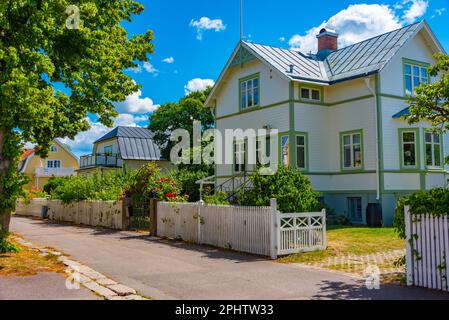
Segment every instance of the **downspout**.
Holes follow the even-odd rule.
[[[371,87],[370,78],[371,77],[365,77],[365,84],[367,88],[372,94],[374,98],[374,105],[375,129],[376,135],[375,133],[376,149],[375,155],[376,157],[376,200],[379,201],[380,199],[380,171],[379,150],[379,141],[378,130],[379,130],[378,126],[377,95],[376,90]]]

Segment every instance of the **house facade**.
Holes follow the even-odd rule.
[[[444,165],[444,159],[449,153],[449,136],[429,132],[430,125],[425,122],[410,126],[401,116],[408,112],[407,100],[419,84],[434,81],[428,74],[427,68],[435,63],[433,54],[444,51],[426,21],[405,27],[341,49],[337,48],[338,35],[335,31],[323,29],[317,37],[318,51],[316,55],[306,55],[296,51],[262,45],[243,41],[238,44],[206,102],[214,111],[217,129],[278,129],[278,155],[280,164],[296,167],[309,177],[316,191],[322,194],[322,200],[339,214],[344,214],[356,224],[366,224],[365,210],[370,203],[381,204],[385,226],[392,225],[397,197],[414,191],[446,186],[448,167]],[[216,165],[216,184],[231,183],[244,172],[249,174],[252,168],[247,165],[236,165],[237,158],[246,157],[244,141],[234,143],[234,165]]]
[[[51,177],[62,177],[75,175],[79,167],[78,159],[65,144],[61,143],[59,140],[55,139],[51,147],[47,158],[44,159],[36,155],[34,149],[25,149],[19,164],[19,171],[30,178],[30,182],[23,187],[27,190],[42,189]]]
[[[160,150],[153,140],[153,133],[144,128],[136,127],[127,127],[119,126],[94,142],[92,154],[87,155],[80,157],[80,168],[77,173],[86,174],[99,171],[104,172],[121,170],[125,167],[129,169],[138,169],[148,163],[153,161],[157,162],[158,166],[165,170],[173,168],[170,162],[162,158]]]

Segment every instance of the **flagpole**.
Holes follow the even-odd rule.
[[[240,0],[240,41],[243,41],[243,0]]]

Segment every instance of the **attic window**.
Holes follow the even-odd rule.
[[[260,86],[259,78],[259,74],[256,74],[239,80],[240,84],[239,88],[240,92],[240,105],[242,111],[249,108],[258,107],[260,102],[259,98]]]
[[[306,88],[302,87],[300,90],[300,96],[302,100],[319,101],[321,101],[321,91],[318,89]]]

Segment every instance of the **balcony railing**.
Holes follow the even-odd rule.
[[[123,161],[119,155],[115,154],[97,154],[93,155],[86,155],[81,157],[80,160],[80,168],[99,167],[104,167],[119,168],[123,167]]]
[[[35,176],[38,177],[53,177],[51,176],[61,177],[74,175],[75,169],[72,167],[67,167],[65,168],[36,168],[35,171]]]

